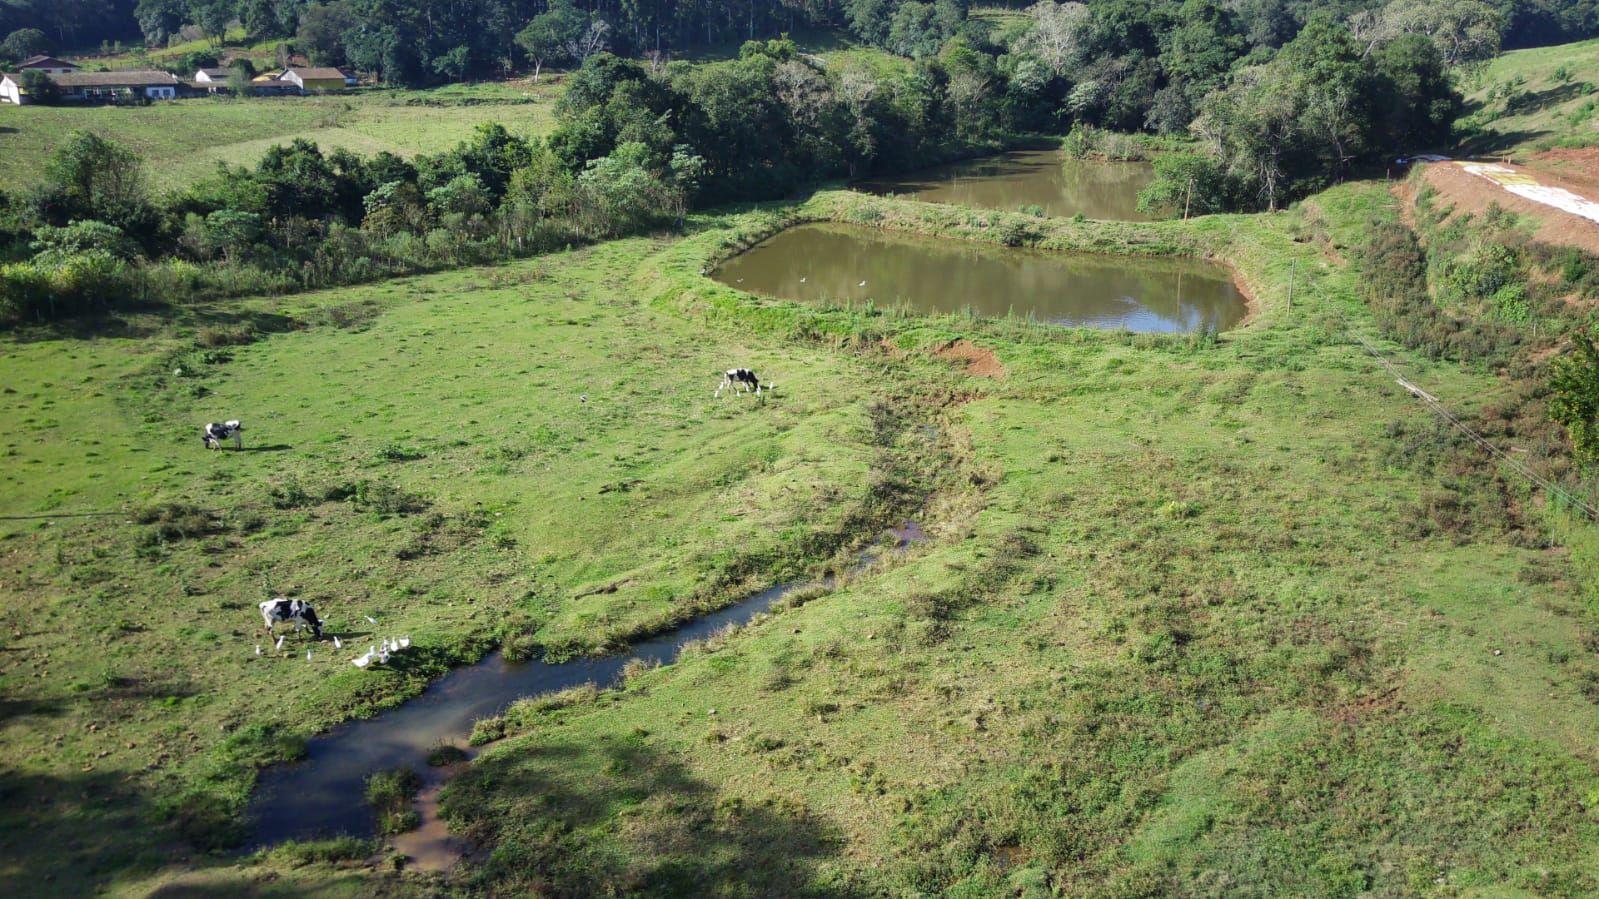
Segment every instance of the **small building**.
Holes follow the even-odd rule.
[[[73,63],[49,56],[37,55],[20,63],[17,68],[19,74],[23,71],[32,69],[39,70],[51,75],[66,74],[79,71],[80,67]]]
[[[294,67],[286,70],[281,77],[282,81],[290,82],[303,92],[341,90],[355,85],[355,80],[337,68],[329,67]]]
[[[198,69],[189,83],[190,90],[197,94],[208,93],[213,94],[230,91],[231,69],[217,67]]]
[[[282,79],[283,70],[273,70],[261,73],[252,78],[249,87],[250,92],[257,95],[269,95],[299,92],[299,88],[293,83]]]
[[[60,100],[64,102],[112,102],[129,97],[152,100],[175,99],[183,84],[176,77],[166,72],[145,70],[140,71],[92,72],[80,71],[48,75],[60,90]],[[0,84],[0,95],[6,94],[4,86]]]
[[[22,105],[25,101],[26,94],[21,85],[22,77],[19,73],[0,73],[0,102]]]

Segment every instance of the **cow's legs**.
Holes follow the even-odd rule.
[[[242,450],[242,435],[236,431],[233,435],[233,442],[236,450]]]

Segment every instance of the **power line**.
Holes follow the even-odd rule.
[[[1349,326],[1349,321],[1340,310],[1335,310],[1343,324],[1345,332],[1355,339],[1400,385],[1473,442],[1547,492],[1563,499],[1581,510],[1592,520],[1599,521],[1599,509],[1535,472],[1525,464],[1513,458],[1469,426],[1453,413],[1435,396],[1405,377],[1394,364],[1383,355],[1368,341]]]

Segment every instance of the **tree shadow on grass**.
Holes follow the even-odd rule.
[[[720,795],[714,787],[694,777],[681,762],[648,745],[647,736],[638,731],[623,737],[607,735],[586,743],[551,738],[547,732],[482,757],[447,789],[443,810],[452,827],[484,850],[470,878],[492,893],[536,892],[549,895],[748,896],[849,896],[848,888],[815,882],[814,863],[838,853],[842,840],[833,827],[797,802],[777,801],[754,803]]]
[[[94,894],[109,876],[140,870],[152,870],[166,858],[159,846],[164,834],[154,824],[149,798],[129,788],[125,771],[91,771],[69,776],[24,774],[8,768],[0,771],[0,895],[11,897],[85,895]]]

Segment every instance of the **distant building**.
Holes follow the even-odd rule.
[[[206,83],[210,82],[225,83],[230,79],[231,69],[216,67],[217,68],[202,68],[197,70],[193,80],[200,83]]]
[[[303,92],[339,90],[355,85],[355,80],[339,69],[330,67],[294,67],[286,70],[281,77],[282,81],[290,82]]]
[[[49,56],[38,55],[23,61],[17,67],[19,73],[31,69],[39,70],[49,74],[65,74],[79,71],[79,67],[73,63]]]
[[[112,102],[127,98],[156,100],[176,98],[183,83],[170,73],[154,71],[82,72],[73,67],[73,71],[45,73],[59,88],[61,102]],[[22,87],[22,77],[20,73],[0,75],[0,101],[21,105],[29,101]]]

